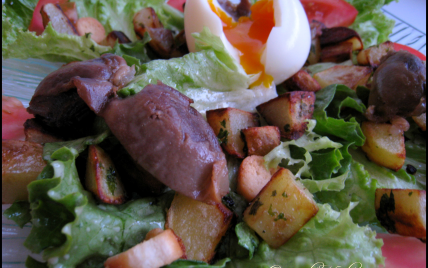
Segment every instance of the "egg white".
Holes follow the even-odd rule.
[[[264,47],[262,53],[261,62],[265,67],[265,72],[273,77],[276,85],[281,83],[293,75],[303,67],[309,54],[311,41],[310,28],[306,14],[299,0],[274,0],[274,8],[275,26],[272,30]],[[208,27],[212,33],[220,38],[231,56],[239,63],[241,54],[227,39],[223,31],[222,21],[211,9],[207,0],[187,0],[185,10],[185,30],[188,48],[190,52],[196,52],[195,41],[191,33],[201,32],[204,27]],[[217,0],[212,0],[215,6],[220,7]]]

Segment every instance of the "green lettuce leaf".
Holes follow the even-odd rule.
[[[313,132],[317,122],[314,120],[309,120],[308,128],[305,134],[297,140],[283,142],[264,157],[266,169],[275,168],[279,165],[289,169],[294,173],[297,178],[303,179],[301,181],[309,191],[313,193],[326,190],[337,191],[342,190],[345,186],[345,182],[349,168],[351,157],[348,152],[349,143],[343,144],[331,141],[328,137],[323,137]]]
[[[237,224],[235,228],[235,231],[238,238],[238,244],[248,250],[249,254],[249,258],[250,260],[253,258],[254,254],[258,247],[260,242],[258,237],[255,233],[245,222],[240,222],[242,223]]]
[[[364,112],[366,108],[354,91],[343,85],[330,85],[316,93],[316,99],[313,117],[317,122],[314,132],[324,136],[335,136],[349,142],[353,143],[358,146],[362,146],[365,142],[365,137],[358,122],[354,116],[355,113],[360,115]],[[343,108],[349,108],[346,110],[352,110],[353,113],[343,114],[341,113]]]
[[[228,53],[218,37],[214,36],[206,27],[201,33],[195,35],[197,46],[202,50],[195,53],[190,53],[180,58],[176,58],[168,60],[155,60],[142,65],[140,74],[135,77],[128,86],[117,92],[122,97],[126,97],[138,93],[146,86],[150,84],[155,84],[159,81],[176,89],[190,98],[194,100],[193,107],[203,114],[208,110],[225,107],[234,107],[244,110],[251,111],[259,104],[267,101],[277,96],[274,87],[269,89],[263,88],[248,90],[250,79],[232,57]]]
[[[9,208],[5,210],[4,214],[3,214],[7,219],[12,220],[21,228],[23,228],[25,224],[29,223],[31,220],[31,214],[30,205],[28,201],[15,201]]]
[[[350,150],[353,159],[349,175],[345,183],[345,188],[339,192],[335,191],[324,191],[315,194],[319,202],[331,204],[334,209],[338,210],[346,208],[350,202],[358,202],[358,205],[352,210],[351,215],[355,222],[361,224],[377,224],[378,222],[376,217],[374,205],[375,199],[375,189],[382,188],[421,189],[425,188],[417,184],[415,177],[408,174],[403,168],[397,172],[392,171],[377,165],[366,158],[364,153],[360,150]]]
[[[182,267],[191,268],[222,268],[226,267],[226,264],[231,260],[227,258],[217,262],[214,264],[210,265],[205,262],[200,261],[184,260],[180,260],[176,261],[169,265],[162,267],[165,268],[178,268]]]
[[[166,200],[171,198],[163,196],[159,199],[152,198],[138,199],[119,206],[109,205],[97,205],[90,194],[84,190],[80,182],[75,165],[75,159],[78,154],[76,150],[63,147],[52,154],[52,161],[39,178],[28,186],[33,226],[30,234],[23,244],[33,252],[43,252],[43,258],[47,261],[48,267],[74,267],[83,262],[82,267],[102,267],[102,263],[110,256],[128,249],[143,240],[147,232],[154,228],[163,228],[165,220],[164,209]]]
[[[385,5],[395,0],[345,0],[350,3],[357,9],[359,13],[355,21],[350,27],[351,28],[358,32],[362,39],[365,47],[376,45],[389,40],[389,36],[392,32],[395,25],[395,21],[393,19],[389,19],[380,9]]]
[[[356,204],[352,202],[349,207],[339,212],[332,209],[329,205],[323,204],[319,204],[319,213],[313,218],[295,235],[285,244],[277,249],[272,249],[264,242],[261,243],[257,252],[252,260],[246,259],[234,259],[226,266],[232,268],[250,268],[281,267],[294,268],[299,267],[303,268],[312,267],[317,263],[319,267],[338,267],[349,267],[354,263],[359,264],[355,267],[371,267],[375,268],[384,263],[384,258],[382,257],[381,248],[383,244],[382,240],[374,238],[377,234],[368,227],[361,227],[354,223],[350,216],[350,212]]]

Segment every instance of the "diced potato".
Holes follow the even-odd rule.
[[[108,258],[104,264],[104,268],[133,268],[137,267],[152,268],[158,268],[169,264],[183,256],[184,252],[178,240],[178,238],[172,230],[166,230],[150,239],[141,243],[126,251],[112,257]]]
[[[47,3],[49,4],[46,4],[42,7],[41,12],[43,22],[43,26],[46,27],[50,21],[51,23],[53,28],[59,33],[63,33],[71,35],[78,35],[78,31],[77,30],[69,19],[64,13],[59,6],[51,3]]]
[[[375,203],[376,215],[380,222],[390,233],[394,233],[405,236],[410,236],[422,239],[426,239],[426,191],[421,190],[403,189],[376,189],[375,198]]]
[[[135,14],[133,20],[134,29],[136,33],[139,37],[143,38],[147,28],[163,28],[163,26],[158,17],[154,9],[150,7],[146,7],[148,8],[144,8]]]
[[[242,130],[242,133],[247,147],[248,155],[255,155],[264,156],[276,147],[280,145],[281,141],[280,131],[278,127],[274,126],[264,126],[262,127],[257,127],[249,128]]]
[[[421,114],[423,115],[418,116],[414,116],[412,117],[416,124],[420,127],[422,131],[426,131],[426,113]]]
[[[147,28],[147,32],[148,32],[151,38],[149,45],[161,58],[168,59],[173,51],[175,47],[174,39],[172,31],[168,29],[162,28]]]
[[[376,46],[373,46],[366,49],[362,51],[358,54],[357,59],[359,65],[368,65],[374,68],[378,67],[380,64],[382,57],[386,56],[389,52],[394,51],[394,46],[393,42],[389,41],[387,41],[383,43]]]
[[[66,17],[70,20],[74,26],[78,19],[78,14],[75,2],[63,2],[65,3],[60,3],[54,4],[58,7],[59,7]]]
[[[243,158],[246,156],[244,149],[245,144],[241,134],[241,130],[251,127],[256,127],[260,125],[258,116],[252,113],[233,108],[223,108],[221,109],[211,110],[206,113],[207,120],[216,135],[225,151],[231,155],[239,158]]]
[[[162,233],[164,230],[160,228],[156,228],[151,230],[146,234],[146,236],[144,240],[145,241],[146,241]]]
[[[283,84],[285,88],[289,91],[311,91],[316,92],[320,90],[321,90],[321,88],[319,84],[309,73],[304,70],[300,70],[290,78],[286,80]]]
[[[353,44],[353,50],[361,50],[363,45],[362,44],[361,39],[358,33],[354,30],[347,27],[334,27],[332,28],[326,28],[322,29],[322,33],[320,37],[320,42],[322,47],[323,47],[340,44],[346,42]]]
[[[186,250],[187,259],[209,262],[214,256],[216,248],[221,239],[225,234],[230,225],[232,219],[233,213],[226,208],[223,204],[210,205],[190,198],[180,194],[176,194],[167,215],[166,228],[172,229],[181,238]]]
[[[402,133],[391,131],[392,125],[390,124],[367,122],[362,123],[362,130],[366,138],[366,141],[362,148],[367,155],[369,159],[377,164],[391,169],[397,171],[403,167],[406,156],[405,143],[405,139]]]
[[[260,192],[263,188],[270,180],[272,176],[278,169],[267,170],[265,164],[264,158],[261,156],[255,156],[250,156],[244,159],[240,166],[238,173],[237,180],[237,192],[242,196],[250,203]]]
[[[126,198],[124,187],[112,161],[102,148],[96,145],[90,145],[88,151],[88,157],[86,171],[85,183],[86,189],[94,194],[101,202],[109,204],[121,204],[125,202]]]
[[[23,200],[28,200],[28,195],[27,186],[30,182],[34,181],[46,165],[46,162],[43,158],[43,146],[39,144],[27,141],[11,140],[2,140],[2,204],[10,204],[16,201]]]
[[[329,62],[340,63],[350,59],[352,55],[353,47],[353,43],[344,42],[336,45],[333,45],[322,48],[320,61],[323,62]]]
[[[274,248],[278,248],[286,242],[293,236],[313,217],[317,214],[318,208],[311,193],[299,182],[289,170],[281,168],[272,176],[272,178],[244,212],[244,221],[265,240],[268,245]]]
[[[105,30],[103,26],[97,19],[90,17],[84,17],[86,18],[81,18],[77,20],[76,24],[76,28],[79,35],[82,36],[91,33],[91,38],[97,43],[101,43],[104,39],[106,35],[106,34]]]
[[[267,122],[270,125],[276,126],[280,129],[281,137],[294,140],[298,139],[303,135],[306,130],[307,124],[304,120],[311,119],[314,111],[315,95],[313,92],[299,91],[292,91],[294,92],[289,92],[267,102],[256,107],[258,111]]]
[[[330,68],[321,72],[315,74],[314,77],[318,82],[322,88],[326,87],[333,84],[341,84],[345,85],[354,90],[360,85],[365,86],[372,73],[372,69],[370,67],[360,66],[349,66],[339,65]]]
[[[104,40],[100,42],[100,45],[109,46],[113,48],[117,42],[118,43],[120,44],[127,43],[131,43],[130,39],[122,32],[120,31],[113,31],[109,33]]]

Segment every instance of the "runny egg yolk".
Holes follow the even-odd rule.
[[[226,37],[233,47],[240,51],[240,63],[248,75],[249,74],[261,74],[257,81],[256,81],[250,86],[255,86],[263,84],[266,87],[270,87],[275,78],[265,73],[265,67],[261,62],[261,57],[263,53],[263,49],[275,24],[273,0],[262,0],[255,3],[251,8],[251,17],[241,17],[237,23],[221,9],[213,4],[213,0],[208,0],[212,11],[221,19],[223,26],[223,30]]]

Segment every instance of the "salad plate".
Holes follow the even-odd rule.
[[[16,97],[27,107],[36,87],[45,76],[61,67],[63,63],[54,63],[42,60],[34,59],[23,60],[13,59],[2,60],[2,95]],[[383,12],[389,17],[396,21],[396,25],[390,37],[391,41],[406,45],[421,52],[426,56],[426,1],[422,0],[403,0],[397,3],[394,2],[383,8]],[[23,242],[30,232],[31,226],[30,224],[25,225],[22,229],[12,221],[5,218],[3,212],[11,205],[2,205],[2,264],[2,268],[24,268],[25,259],[29,255],[37,260],[41,260],[40,256],[33,254],[23,246]]]

